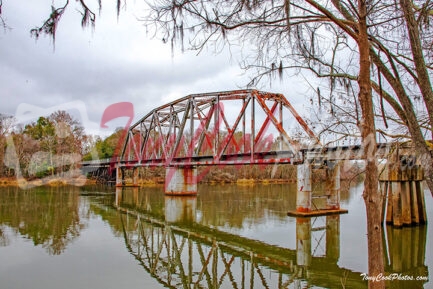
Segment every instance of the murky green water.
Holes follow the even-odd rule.
[[[341,196],[342,207],[349,210],[349,214],[305,219],[287,217],[287,211],[295,209],[296,186],[292,185],[239,186],[235,185],[215,186],[200,185],[198,197],[165,197],[161,187],[117,190],[113,188],[37,188],[27,191],[11,188],[0,188],[0,288],[9,289],[30,288],[34,289],[65,288],[295,288],[367,288],[367,283],[360,274],[367,273],[367,244],[365,210],[362,196],[362,185],[355,186]],[[383,239],[385,247],[386,276],[422,278],[428,277],[433,264],[433,200],[428,192],[426,200],[429,225],[402,229],[386,228]],[[388,288],[433,288],[433,280],[394,281],[387,282]]]

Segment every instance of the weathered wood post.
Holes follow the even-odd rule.
[[[122,166],[118,165],[117,167],[116,165],[116,187],[121,187],[125,186],[134,187],[138,187],[139,172],[138,167],[133,167],[132,170],[132,183],[126,181],[125,179],[127,167]],[[129,177],[128,180],[130,180]]]
[[[115,192],[115,206],[116,208],[120,208],[120,207],[122,203],[122,190],[124,190],[120,187],[116,187]]]
[[[409,156],[399,156],[397,151],[386,164],[380,167],[381,172],[379,177],[380,185],[384,198],[383,219],[387,224],[391,224],[396,227],[409,226],[427,223],[424,195],[421,184],[423,180],[423,171],[420,165],[417,165],[415,157]]]

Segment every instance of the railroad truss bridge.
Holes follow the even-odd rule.
[[[154,109],[128,128],[118,157],[81,163],[83,171],[105,176],[108,181],[115,181],[116,186],[138,186],[138,167],[164,167],[166,171],[165,176],[165,195],[197,195],[197,185],[202,176],[198,174],[197,166],[230,166],[288,164],[297,165],[297,177],[298,187],[296,215],[303,214],[343,213],[348,211],[340,209],[340,165],[343,160],[359,160],[364,158],[362,145],[329,147],[324,147],[313,131],[282,94],[263,92],[256,90],[238,90],[223,92],[192,94]],[[385,169],[386,173],[380,177],[385,196],[392,200],[397,193],[396,202],[388,202],[388,213],[387,220],[397,226],[425,222],[425,209],[420,186],[423,176],[421,169],[415,162],[410,161],[410,166],[397,166],[399,171]],[[312,169],[318,166],[325,167],[327,176],[325,193],[326,205],[323,210],[314,210],[312,199]],[[386,143],[377,145],[377,158],[386,158],[390,153],[391,145]],[[132,170],[131,184],[125,183],[125,172]],[[396,162],[403,162],[407,165],[407,158],[397,157]],[[403,216],[404,211],[415,212],[411,215]]]

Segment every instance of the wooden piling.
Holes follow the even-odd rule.
[[[400,181],[401,193],[401,200],[402,206],[401,204],[402,212],[402,223],[405,225],[411,225],[412,221],[411,216],[411,210],[409,184],[411,182],[406,181],[402,181],[401,183]]]
[[[418,203],[418,197],[416,191],[416,182],[412,182],[414,181],[410,182],[410,198],[411,196],[410,203],[412,220],[410,221],[415,224],[419,224],[420,222],[419,213],[418,215],[419,210]]]
[[[423,178],[423,171],[421,166],[414,164],[408,165],[394,158],[386,164],[381,166],[380,185],[386,204],[383,204],[383,208],[386,208],[386,213],[382,213],[383,219],[387,224],[391,224],[396,227],[409,226],[427,223],[424,196],[421,185]]]
[[[421,224],[427,223],[426,209],[425,204],[424,194],[421,186],[421,182],[415,182],[416,192],[418,206],[419,220]]]
[[[393,225],[397,227],[401,227],[403,223],[402,220],[402,212],[401,191],[401,186],[400,182],[393,182],[391,183],[392,189],[392,199],[393,213],[392,217],[393,221]]]

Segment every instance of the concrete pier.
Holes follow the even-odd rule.
[[[326,204],[323,206],[319,206],[314,202],[312,194],[312,177],[313,173],[312,166],[313,166],[310,162],[306,162],[297,166],[297,186],[296,209],[295,211],[289,211],[287,215],[297,217],[303,217],[327,215],[348,213],[348,211],[340,208],[340,165],[338,161],[328,161],[325,168],[326,170],[325,191],[324,195],[314,196],[314,200],[319,198],[323,199],[326,198]]]
[[[312,167],[310,163],[307,162],[297,166],[297,192],[296,207],[296,211],[301,213],[310,212],[311,210],[312,185]]]
[[[125,182],[125,176],[124,167],[117,166],[116,169],[116,187],[120,187],[124,186]]]
[[[325,187],[326,192],[325,193],[327,197],[326,210],[340,210],[340,166],[338,162],[327,162],[326,174]]]
[[[197,195],[197,168],[190,166],[186,166],[184,167],[166,167],[165,186],[165,195]]]
[[[116,187],[120,187],[127,186],[138,187],[139,173],[138,167],[134,167],[130,168],[122,166],[116,166]],[[126,176],[128,171],[129,171],[132,170],[132,174],[128,179],[128,183]]]

